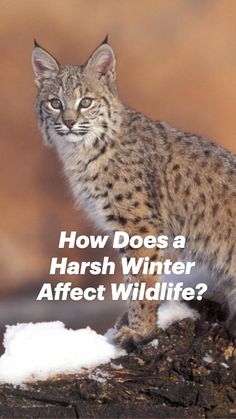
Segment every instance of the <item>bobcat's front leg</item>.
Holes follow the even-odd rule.
[[[128,313],[127,313],[117,321],[116,327],[119,329],[114,338],[114,340],[122,346],[131,351],[136,346],[142,343],[152,340],[156,333],[157,317],[157,311],[158,301],[152,300],[150,301],[145,299],[141,300],[132,300],[132,295],[130,296]],[[135,257],[135,259],[148,257],[151,261],[160,260],[162,254],[154,249],[141,248],[137,250],[130,248],[125,257]],[[146,289],[155,285],[155,283],[160,281],[160,276],[144,274],[140,273],[139,275],[128,275],[126,283],[139,283],[144,282],[146,285]]]
[[[122,320],[125,318],[127,320],[126,324],[119,320],[116,324],[118,331],[114,337],[114,341],[129,351],[133,350],[137,346],[148,342],[152,340],[156,335],[157,311],[157,302],[151,301],[142,301],[144,302],[136,301],[131,301],[129,305],[129,311],[122,316]]]

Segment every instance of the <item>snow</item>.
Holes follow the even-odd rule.
[[[157,326],[163,329],[165,329],[169,327],[172,323],[188,318],[195,320],[199,318],[199,313],[195,310],[190,308],[186,303],[178,301],[166,301],[159,306],[158,311],[158,315]]]
[[[153,348],[157,349],[159,343],[158,339],[153,339],[150,343],[150,344]]]
[[[114,342],[113,341],[113,338],[117,331],[117,328],[115,327],[111,328],[109,328],[104,336],[105,336],[110,343]]]
[[[64,324],[58,320],[53,322],[31,323],[23,323],[11,326],[7,326],[3,342],[5,352],[0,359],[0,382],[4,383],[8,383],[16,385],[39,379],[44,380],[49,378],[58,374],[71,374],[80,372],[84,368],[92,368],[102,364],[108,363],[110,360],[126,354],[124,350],[119,347],[112,344],[106,336],[99,335],[88,327],[83,329],[76,330],[66,329]]]
[[[123,368],[124,367],[120,364],[118,364],[110,363],[111,368],[112,368],[116,370],[122,370]]]
[[[207,363],[212,363],[213,361],[213,360],[212,356],[208,353],[207,352],[203,358],[203,362],[204,361]]]
[[[92,371],[88,376],[88,378],[97,382],[103,384],[107,382],[107,379],[111,378],[111,375],[109,373],[101,371],[100,371],[93,373]]]
[[[222,362],[220,362],[220,365],[224,366],[223,367],[228,369],[229,367],[226,363]]]

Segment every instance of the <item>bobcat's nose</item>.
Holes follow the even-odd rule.
[[[66,126],[70,129],[72,128],[76,121],[72,119],[64,119],[63,121]]]

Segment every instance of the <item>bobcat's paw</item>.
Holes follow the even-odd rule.
[[[147,335],[143,336],[133,329],[127,326],[123,326],[115,335],[113,338],[113,341],[121,346],[129,352],[131,352],[143,344],[145,344],[151,341],[156,335],[156,330]]]
[[[118,331],[113,338],[114,342],[120,345],[121,346],[129,352],[133,351],[137,346],[141,344],[142,340],[142,336],[134,330],[127,326],[122,326]]]

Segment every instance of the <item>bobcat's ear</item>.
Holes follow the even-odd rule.
[[[36,76],[36,80],[39,80],[45,78],[49,78],[59,70],[59,65],[56,59],[50,54],[45,50],[39,46],[37,42],[35,40],[35,46],[32,55],[32,63],[34,71]]]
[[[108,85],[115,81],[115,56],[113,50],[107,42],[107,37],[105,40],[92,54],[85,65],[84,72],[89,74],[99,79],[105,79]]]

